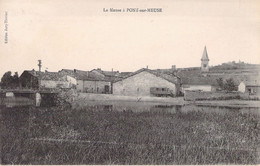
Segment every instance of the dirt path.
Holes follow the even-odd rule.
[[[176,105],[184,105],[191,104],[207,106],[213,106],[234,107],[259,107],[260,109],[260,101],[239,100],[213,100],[193,101],[185,101],[183,97],[169,98],[171,97],[165,98],[167,97],[160,97],[140,96],[121,96],[110,94],[97,94],[83,93],[79,93],[77,97],[74,98],[74,102],[98,101],[125,101],[146,102],[152,102],[169,104]]]

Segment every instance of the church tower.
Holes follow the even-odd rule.
[[[209,60],[206,47],[205,45],[204,50],[201,60],[201,72],[208,72],[209,70]]]

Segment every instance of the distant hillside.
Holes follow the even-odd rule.
[[[250,64],[242,62],[234,63],[236,62],[230,62],[228,63],[223,63],[223,64],[211,67],[211,71],[217,71],[226,70],[224,71],[229,70],[239,70],[252,71],[256,70],[259,71],[260,69],[260,64]]]
[[[210,67],[209,72],[201,72],[201,68],[199,67],[182,68],[178,68],[174,71],[173,69],[157,69],[157,71],[168,73],[172,72],[181,78],[183,84],[203,85],[207,85],[208,84],[216,86],[217,85],[217,81],[215,81],[219,78],[221,78],[224,80],[231,78],[232,78],[237,86],[240,82],[245,81],[254,81],[258,83],[260,83],[260,79],[259,75],[260,71],[260,65],[256,64],[249,64],[242,62],[234,63],[236,62],[231,62],[229,63],[224,63],[220,65]]]

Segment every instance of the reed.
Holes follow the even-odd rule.
[[[259,115],[226,110],[226,113],[220,113],[216,110],[210,113],[202,109],[192,108],[187,112],[178,111],[174,113],[165,112],[161,111],[157,112],[143,112],[108,110],[88,108],[62,110],[59,108],[16,108],[1,110],[1,137],[2,147],[1,152],[2,164],[256,164],[260,162],[257,160],[259,152],[259,135],[260,131],[259,122]]]

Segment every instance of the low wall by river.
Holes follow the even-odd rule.
[[[184,100],[188,101],[203,100],[222,100],[235,99],[252,100],[257,100],[260,99],[256,96],[250,96],[250,95],[246,93],[236,92],[213,92],[195,91],[185,91],[184,98]]]
[[[24,97],[8,97],[6,98],[1,98],[0,101],[0,106],[12,107],[17,106],[19,107],[24,106],[31,106],[35,104],[34,101],[34,100]]]

